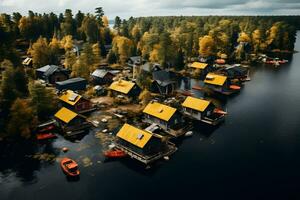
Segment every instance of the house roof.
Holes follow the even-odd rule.
[[[195,62],[191,64],[190,67],[198,69],[204,69],[209,65],[207,63]]]
[[[118,80],[120,81],[116,81],[111,84],[109,88],[116,91],[120,92],[124,94],[128,94],[133,87],[134,87],[135,83],[123,80]]]
[[[122,128],[121,128],[117,134],[117,138],[118,137],[140,148],[144,148],[144,146],[148,143],[152,136],[152,134],[144,130],[139,129],[131,125],[125,123]]]
[[[109,71],[102,69],[97,69],[90,75],[97,77],[102,78],[106,76],[106,74],[111,73],[109,74],[114,74]]]
[[[64,81],[56,82],[56,84],[60,85],[64,85],[77,82],[83,82],[87,83],[86,79],[78,77],[76,78],[72,78]]]
[[[76,93],[71,90],[68,90],[62,94],[59,99],[64,102],[69,104],[73,106],[74,105],[82,98],[82,96]]]
[[[133,62],[140,61],[141,61],[142,57],[140,56],[133,56],[128,59],[132,60]]]
[[[173,116],[176,111],[176,109],[166,105],[155,102],[152,102],[148,104],[143,111],[143,113],[145,113],[163,120],[165,121],[169,121],[172,116]]]
[[[52,74],[57,71],[59,71],[67,73],[68,71],[68,70],[62,67],[61,67],[54,65],[47,65],[43,67],[37,69],[36,71],[40,72],[44,74],[44,76],[48,76]]]
[[[158,70],[160,71],[156,71],[152,73],[153,79],[154,80],[163,82],[168,81],[169,81],[175,78],[174,75],[175,77],[174,73],[164,70]]]
[[[22,63],[24,65],[28,65],[32,62],[32,58],[27,57],[27,58],[24,59]]]
[[[201,112],[205,111],[205,109],[209,106],[210,102],[210,101],[205,100],[201,99],[188,96],[182,104],[183,107],[192,108],[190,109],[196,110]]]
[[[204,82],[208,84],[216,85],[220,86],[224,85],[224,84],[227,79],[227,77],[225,76],[215,74],[211,73],[207,74],[207,75],[204,81]]]
[[[62,107],[55,115],[55,117],[66,123],[68,123],[72,120],[77,116],[78,116],[78,114],[64,107]]]

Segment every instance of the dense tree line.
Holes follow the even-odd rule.
[[[115,21],[115,28],[120,35],[132,40],[135,49],[134,53],[142,55],[146,59],[156,62],[160,62],[163,66],[167,63],[172,66],[175,66],[182,62],[175,59],[183,52],[185,60],[191,57],[207,57],[211,56],[218,57],[224,57],[234,60],[240,60],[247,59],[246,54],[255,53],[264,53],[276,49],[293,51],[296,35],[296,30],[300,28],[299,20],[299,16],[211,16],[175,17],[171,16],[169,17],[151,17],[129,18],[127,21],[121,20],[117,17]]]

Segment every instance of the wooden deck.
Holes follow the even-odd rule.
[[[132,158],[137,160],[147,165],[153,163],[153,162],[162,158],[165,156],[169,156],[178,150],[174,143],[168,142],[165,150],[161,152],[151,155],[143,155],[135,152],[129,148],[116,142],[116,148],[117,148],[123,151],[127,154]]]

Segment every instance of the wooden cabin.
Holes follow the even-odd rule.
[[[224,121],[225,116],[225,112],[216,112],[216,107],[209,101],[197,98],[192,97],[188,96],[182,104],[183,110],[183,114],[193,119],[201,121],[208,124],[215,125],[219,124],[220,122]]]
[[[152,72],[153,81],[152,82],[150,88],[151,92],[159,93],[162,95],[169,95],[173,93],[176,90],[177,86],[176,78],[175,73],[164,70],[158,70],[160,71],[156,71]]]
[[[87,84],[88,83],[86,79],[78,77],[76,78],[72,78],[64,81],[56,82],[56,89],[60,91],[65,90],[71,90],[75,91],[86,90]]]
[[[162,144],[162,140],[161,142],[162,137],[156,134],[151,133],[145,130],[142,130],[128,124],[124,124],[117,134],[118,142],[121,145],[139,154],[146,155],[156,154],[156,153],[160,152]]]
[[[53,65],[46,65],[46,66],[36,69],[36,74],[37,78],[43,80],[47,83],[51,84],[55,84],[57,82],[67,80],[69,77],[70,72],[69,70],[59,66]]]
[[[68,91],[63,92],[59,99],[61,103],[61,105],[67,108],[76,112],[77,113],[83,113],[91,111],[94,109],[92,103],[87,99],[76,93],[71,90],[66,90]]]
[[[101,69],[96,69],[91,75],[92,80],[94,85],[100,85],[111,84],[113,81],[113,79],[115,76],[116,75],[107,70]]]
[[[188,66],[192,69],[192,73],[196,73],[199,78],[203,80],[208,73],[212,71],[213,71],[213,69],[212,65],[208,65],[207,63],[195,62],[194,62]]]
[[[59,126],[66,136],[71,136],[85,132],[90,126],[90,123],[87,122],[85,116],[78,114],[64,107],[62,107],[55,115],[56,120]]]
[[[155,102],[150,102],[145,108],[143,111],[145,118],[144,120],[148,123],[154,123],[158,125],[165,130],[167,130],[167,131],[173,128],[177,125],[181,123],[181,117],[175,108],[162,104]]]
[[[229,95],[240,91],[240,87],[235,85],[232,85],[230,81],[226,76],[212,73],[208,73],[204,81],[206,87],[216,92],[218,92],[222,94]]]
[[[112,83],[109,88],[113,93],[115,96],[120,95],[124,95],[129,98],[136,97],[140,94],[141,90],[137,84],[133,82],[123,80],[119,80]]]

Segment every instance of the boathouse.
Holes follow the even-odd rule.
[[[230,66],[227,66],[223,68],[221,68],[216,72],[222,74],[226,76],[230,79],[238,79],[242,81],[247,79],[249,75],[249,69],[247,67],[243,67],[239,65],[234,65]]]
[[[188,66],[192,69],[192,72],[196,74],[196,75],[200,77],[199,78],[203,80],[207,74],[208,73],[212,71],[213,71],[213,67],[212,66],[207,64],[208,63],[194,62],[193,63]]]
[[[64,81],[58,82],[56,82],[56,89],[60,91],[65,90],[70,90],[75,91],[86,90],[87,84],[87,80],[83,78],[78,77],[76,78],[72,78]]]
[[[54,65],[46,65],[46,66],[36,69],[36,74],[37,78],[43,80],[47,83],[51,84],[55,84],[57,82],[67,80],[69,77],[70,71],[67,69],[66,68]]]
[[[171,129],[177,125],[181,122],[181,119],[179,114],[177,111],[177,109],[157,102],[150,102],[145,108],[143,111],[143,112],[145,116],[145,122],[147,122],[151,124],[154,123],[158,125],[162,128],[166,130],[167,130]]]
[[[128,81],[123,80],[119,80],[112,83],[109,88],[113,93],[113,94],[117,96],[118,95],[125,95],[125,96],[130,98],[131,97],[136,97],[140,94],[141,90],[139,86],[136,83]]]
[[[139,129],[133,126],[128,124],[124,124],[117,134],[118,142],[118,144],[123,146],[139,154],[146,155],[156,154],[156,153],[160,152],[162,145],[162,140],[161,142],[162,136],[155,134],[151,133],[147,131]]]
[[[83,132],[90,127],[90,124],[86,121],[86,117],[82,115],[76,113],[64,107],[62,107],[55,115],[56,120],[59,126],[66,136],[70,136],[78,134]]]
[[[113,77],[114,79],[115,75],[109,71],[104,69],[96,69],[91,75],[91,76],[93,83],[93,84],[97,85],[101,85],[110,84],[113,82]]]
[[[227,95],[233,94],[234,93],[240,91],[240,87],[236,85],[231,85],[231,83],[227,76],[217,74],[213,73],[208,73],[204,81],[206,87],[213,90],[213,91],[221,93]]]
[[[201,121],[209,124],[216,125],[220,123],[220,122],[224,120],[225,112],[216,109],[215,105],[209,101],[202,99],[191,97],[187,97],[183,103],[182,104],[183,109],[183,113],[187,116],[192,118],[193,119]]]
[[[81,113],[88,112],[94,109],[92,103],[86,98],[76,93],[71,90],[66,90],[68,91],[63,92],[61,96],[59,98],[60,101],[62,106],[63,106],[78,113]]]

